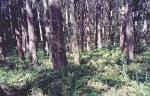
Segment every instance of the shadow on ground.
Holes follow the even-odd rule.
[[[66,67],[56,71],[49,69],[51,70],[43,70],[39,72],[36,78],[36,79],[31,82],[27,82],[27,84],[23,86],[13,86],[5,84],[0,84],[0,96],[28,96],[32,94],[32,90],[33,88],[37,88],[41,90],[42,90],[42,94],[50,96],[62,96],[66,95],[67,96],[71,96],[72,92],[72,90],[76,88],[76,81],[81,79],[86,76],[92,76],[94,75],[96,71],[94,67],[89,66],[85,66],[75,65],[73,66],[71,65],[66,66]],[[4,63],[6,63],[4,60],[3,66],[0,67],[6,67]],[[15,64],[14,67],[11,69],[15,69]],[[9,67],[11,65],[10,63]]]

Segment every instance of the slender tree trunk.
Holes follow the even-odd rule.
[[[22,34],[22,47],[24,54],[28,54],[29,46],[29,41],[28,28],[27,15],[26,5],[23,5],[22,12],[22,20],[21,24]],[[27,1],[21,1],[25,3]]]
[[[126,42],[125,38],[126,40],[125,29],[126,28],[125,21],[123,20],[125,17],[124,12],[122,12],[122,18],[121,16],[122,20],[120,23],[121,23],[120,30],[120,35],[119,33],[120,39],[119,37],[120,41],[119,42],[121,50],[122,50],[122,53],[125,49],[125,40]],[[121,9],[123,10],[125,6],[124,6],[122,2]],[[124,51],[124,53],[125,53],[125,52]]]
[[[32,4],[32,1],[28,0],[26,0],[26,4],[27,18],[28,29],[29,43],[29,50],[28,48],[29,52],[29,58],[31,65],[33,62],[33,64],[37,62],[36,49],[36,37],[34,36],[36,36],[34,31],[33,24],[33,20],[32,7],[31,8]]]
[[[109,22],[108,20],[109,24],[109,42],[110,40],[109,45],[112,46],[113,44],[114,38],[114,34],[112,30],[112,0],[108,0],[108,4],[109,8],[108,13],[108,18]]]
[[[104,33],[105,43],[105,47],[109,48],[108,47],[111,41],[110,40],[110,28],[109,30],[110,26],[109,13],[110,9],[109,11],[109,0],[104,0],[104,26],[105,32]]]
[[[43,0],[44,14],[44,20],[43,24],[45,25],[43,25],[45,29],[43,30],[45,30],[43,35],[44,45],[44,50],[47,55],[50,55],[51,53],[49,49],[50,45],[50,42],[48,42],[50,30],[51,25],[50,27],[50,20],[49,22],[50,19],[48,15],[50,15],[49,11],[48,10],[48,6],[46,0]]]
[[[90,33],[91,33],[90,26],[86,26],[86,47],[87,51],[90,51],[91,48],[90,47],[91,40]]]
[[[40,15],[40,9],[38,9],[37,12],[38,17],[37,17],[39,21],[38,24],[39,22],[39,29],[40,35],[40,39],[43,43],[43,39],[42,28],[41,22],[40,18],[41,20]]]
[[[2,29],[2,27],[0,27],[0,62],[1,60],[4,60],[4,40],[3,37],[4,37],[4,34]],[[0,25],[1,26],[1,25]]]
[[[124,26],[123,25],[120,29],[120,47],[122,50],[123,52],[125,49],[125,38],[126,40],[125,36],[126,38]]]
[[[146,18],[144,20],[143,29],[142,30],[143,34],[147,34],[148,30],[148,22]],[[146,37],[144,39],[146,46],[150,47],[149,37],[147,35],[143,37]]]
[[[132,19],[131,12],[132,10],[131,5],[131,1],[133,0],[127,0],[126,3],[126,8],[127,12],[125,16],[126,31],[126,50],[127,48],[126,52],[128,59],[129,62],[133,61],[133,56],[134,58],[133,54],[134,56],[134,34],[132,30]]]
[[[62,31],[63,29],[62,21],[63,17],[62,19],[61,8],[61,3],[60,5],[61,1],[59,0],[52,0],[48,3],[50,3],[51,13],[51,19],[52,27],[51,40],[52,44],[51,48],[52,56],[52,60],[54,68],[55,69],[59,69],[64,66],[67,65],[66,51],[65,47],[64,38],[64,32]]]
[[[77,37],[77,24],[75,19],[75,15],[74,4],[74,0],[70,0],[70,9],[71,13],[70,11],[70,17],[71,27],[73,35],[72,34],[71,40],[72,48],[71,46],[74,60],[75,65],[76,64],[80,64],[79,57],[79,51]]]
[[[97,31],[98,29],[98,35],[97,33],[98,37],[97,43],[98,41],[97,45],[98,43],[98,48],[102,48],[102,39],[101,30],[100,26],[101,27],[100,21],[98,21],[98,26]]]
[[[11,37],[11,41],[15,46],[16,44],[16,40],[15,31],[13,29],[13,12],[11,11],[15,10],[12,8],[15,6],[14,2],[11,1],[13,0],[9,0],[9,17],[10,21],[9,19],[10,27],[10,34],[8,35],[12,35],[9,37]]]
[[[84,38],[85,34],[84,29],[84,10],[85,12],[84,7],[84,1],[80,1],[81,3],[81,9],[82,7],[81,12],[81,30],[80,28],[81,32],[81,49],[83,53],[84,50]]]
[[[22,20],[21,24],[22,34],[21,33],[22,37],[22,48],[24,55],[26,54],[27,46],[27,22],[26,17],[27,19],[26,12],[23,8],[22,10],[22,14],[21,12],[22,16],[21,22]]]
[[[70,38],[71,34],[69,31],[70,30],[69,27],[70,29],[69,24],[70,19],[69,21],[70,17],[69,8],[69,4],[68,0],[65,0],[66,4],[65,9],[65,23],[66,27],[65,25],[65,30],[67,34],[66,40],[67,46],[67,50],[70,51],[71,49],[71,42]]]
[[[85,19],[86,17],[85,22],[86,27],[85,25],[86,38],[86,50],[89,51],[90,51],[90,43],[91,39],[90,35],[91,31],[90,24],[90,11],[89,7],[88,0],[86,0],[86,16]]]
[[[38,20],[38,10],[35,8],[34,7],[32,11],[33,17],[33,26],[36,40],[36,45],[38,49],[38,42],[42,41],[40,39],[40,32]]]
[[[4,23],[3,20],[3,15],[0,7],[0,61],[5,59],[4,56],[4,37],[3,24]],[[0,4],[1,6],[1,2]]]
[[[97,4],[96,11],[96,29],[95,40],[95,44],[96,48],[102,48],[102,42],[101,29],[101,6],[98,2]]]

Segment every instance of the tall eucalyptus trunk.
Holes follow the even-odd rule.
[[[34,3],[30,0],[26,0],[26,4],[27,18],[28,29],[27,32],[28,32],[29,44],[28,51],[29,49],[29,59],[31,64],[33,64],[37,62],[36,47],[36,37],[34,36],[36,36],[34,31],[33,22],[33,18],[32,7],[32,3]]]

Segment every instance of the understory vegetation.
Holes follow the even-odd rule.
[[[107,49],[99,49],[91,51],[84,52],[80,52],[81,60],[80,58],[81,65],[74,65],[72,57],[70,53],[67,53],[69,64],[63,68],[59,70],[52,70],[52,65],[49,60],[48,56],[46,56],[40,48],[37,52],[38,60],[38,64],[34,65],[28,65],[28,60],[24,61],[20,60],[17,55],[11,55],[6,57],[5,67],[1,65],[0,70],[0,80],[1,88],[7,89],[9,95],[9,91],[25,92],[21,94],[28,94],[28,96],[150,96],[150,65],[149,67],[150,59],[150,51],[148,50],[135,55],[134,63],[130,64],[127,64],[125,57],[119,49],[120,48],[116,48],[112,50]],[[2,94],[0,90],[0,96],[3,96],[3,92]],[[13,92],[10,93],[13,94]],[[22,93],[17,93],[20,94]]]

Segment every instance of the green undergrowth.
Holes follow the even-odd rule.
[[[2,67],[0,67],[0,84],[6,84],[12,86],[23,86],[27,84],[27,83],[34,82],[32,81],[36,79],[37,76],[38,78],[39,72],[40,72],[44,70],[47,70],[52,68],[52,65],[49,59],[48,60],[48,56],[44,55],[45,54],[41,51],[43,50],[38,50],[37,54],[38,56],[38,64],[32,65],[30,65],[28,60],[23,61],[20,59],[19,59],[18,55],[14,55],[6,57],[6,64],[7,62],[10,66],[11,67],[6,66]]]
[[[72,64],[72,58],[70,53],[67,53],[69,63],[66,67],[56,71],[52,70],[52,65],[49,60],[47,56],[43,54],[42,50],[38,50],[38,64],[34,65],[31,67],[25,67],[28,65],[28,61],[23,61],[19,60],[17,56],[10,56],[6,58],[7,61],[16,65],[14,69],[4,68],[5,67],[0,68],[0,83],[3,84],[8,84],[12,86],[20,86],[28,84],[31,86],[29,90],[30,90],[29,96],[43,96],[46,94],[49,96],[150,96],[150,65],[149,67],[150,59],[150,52],[148,51],[138,54],[135,55],[135,59],[133,63],[131,64],[127,64],[125,56],[121,54],[123,53],[117,48],[113,50],[104,49],[100,49],[87,52],[81,52],[80,54],[81,58],[80,59],[81,65],[76,65]]]

